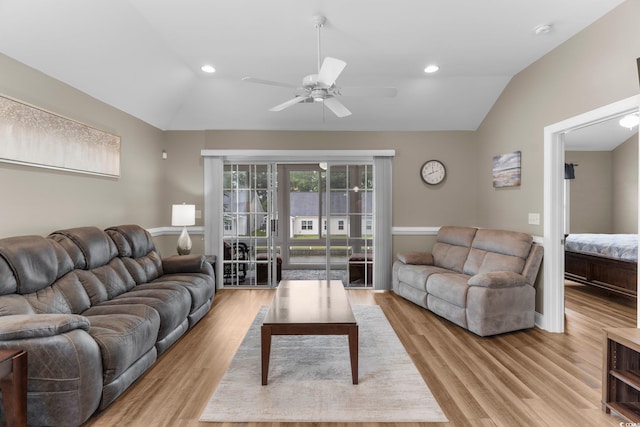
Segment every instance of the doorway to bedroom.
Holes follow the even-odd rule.
[[[638,126],[624,126],[628,112],[603,121],[569,132],[565,136],[565,255],[565,289],[571,288],[574,294],[594,296],[605,305],[615,302],[634,308],[637,295],[638,219]]]
[[[567,137],[571,134],[592,125],[614,119],[620,120],[622,116],[631,113],[637,114],[640,103],[640,96],[634,96],[546,127],[544,131],[544,219],[544,240],[545,254],[544,287],[542,310],[543,314],[538,322],[543,328],[553,332],[564,332],[565,324],[564,319],[564,284],[565,262],[565,206],[567,202],[565,198],[564,180],[565,144]],[[576,161],[580,165],[574,172],[579,174],[583,165]],[[570,223],[569,230],[575,230]],[[637,165],[638,158],[636,153],[635,160]],[[635,279],[637,290],[637,272]],[[574,196],[570,190],[569,197]]]

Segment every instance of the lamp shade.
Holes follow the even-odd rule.
[[[176,204],[172,205],[172,226],[188,226],[195,225],[195,205],[189,205],[182,203],[184,204]]]

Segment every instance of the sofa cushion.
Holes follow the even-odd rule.
[[[499,272],[482,273],[471,277],[467,283],[471,286],[476,286],[490,288],[502,288],[527,285],[529,284],[525,276],[517,273],[505,271],[497,271]]]
[[[191,303],[191,299],[187,290],[180,286],[173,286],[175,287],[161,289],[157,288],[134,289],[108,301],[101,303],[100,306],[109,305],[117,305],[140,304],[146,305],[152,308],[158,312],[160,319],[160,324],[158,334],[158,340],[162,340],[166,337],[185,321],[190,311]]]
[[[524,259],[529,255],[533,241],[532,235],[519,232],[501,230],[479,229],[476,233],[471,246],[477,249],[518,257]]]
[[[433,254],[426,252],[404,252],[397,255],[398,260],[399,260],[406,264],[423,265],[433,265]]]
[[[114,241],[118,251],[118,255],[125,261],[126,265],[138,284],[149,282],[157,278],[163,274],[161,257],[156,248],[152,238],[149,232],[140,226],[130,224],[110,227],[105,230],[110,237]]]
[[[527,258],[531,249],[533,240],[531,235],[524,233],[501,230],[486,230],[482,229],[477,231],[476,235],[472,243],[468,258],[464,265],[464,273],[471,275],[499,271],[508,271],[518,273],[522,273]]]
[[[123,304],[121,305],[102,305],[92,307],[82,314],[87,317],[91,325],[89,333],[99,345],[102,358],[103,370],[103,379],[106,384],[118,377],[139,359],[155,346],[160,325],[160,318],[157,311],[145,304]]]
[[[18,315],[10,317],[0,317],[0,341],[46,337],[50,337],[62,334],[77,329],[89,330],[89,322],[84,316],[72,315],[49,314],[36,316],[30,315]]]
[[[399,281],[424,292],[427,288],[427,281],[430,276],[437,273],[444,273],[449,271],[440,267],[424,265],[413,265],[397,264],[396,269],[397,278]]]
[[[0,316],[9,316],[23,314],[28,314],[32,315],[36,314],[32,306],[27,299],[23,295],[15,294],[9,294],[0,296]]]
[[[446,272],[431,275],[427,281],[426,289],[429,295],[433,295],[444,301],[459,307],[466,307],[467,294],[469,286],[468,284],[469,276],[463,274]]]
[[[461,273],[462,272],[473,240],[477,230],[476,228],[451,226],[447,226],[439,228],[437,240],[432,250],[434,265]]]
[[[136,284],[148,283],[156,279],[161,276],[163,272],[162,267],[162,261],[159,254],[155,251],[139,258],[132,258],[122,257],[121,260],[133,278]]]
[[[90,270],[104,265],[117,256],[117,249],[112,239],[102,230],[96,227],[80,227],[57,231],[50,234],[49,238],[56,240],[64,247],[72,258],[76,267],[81,269]]]
[[[109,234],[115,243],[120,257],[138,258],[146,255],[150,252],[157,250],[149,232],[140,226],[132,224],[127,225],[114,226],[106,229],[105,232]]]
[[[32,306],[33,310],[36,314],[56,313],[63,314],[80,314],[91,306],[91,302],[87,293],[74,270],[56,281],[54,284],[31,294],[24,295],[26,301]]]
[[[13,293],[28,294],[50,286],[55,281],[72,270],[73,266],[71,259],[62,247],[55,242],[40,236],[20,236],[0,239],[0,294],[9,294]]]
[[[164,275],[155,281],[151,282],[150,286],[166,283],[177,284],[183,287],[189,292],[191,299],[191,311],[196,309],[209,302],[213,298],[215,291],[215,283],[213,277],[203,274],[192,273],[190,274],[176,274]]]
[[[107,264],[89,271],[79,270],[75,271],[90,299],[92,306],[114,298],[121,294],[130,290],[135,286],[135,282],[120,259],[115,257]]]
[[[427,294],[427,308],[434,313],[466,329],[467,327],[466,309],[450,303],[450,302],[443,300],[431,294]]]

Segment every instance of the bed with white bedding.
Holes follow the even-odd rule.
[[[637,298],[637,276],[638,234],[571,234],[566,236],[565,243],[565,278],[581,283],[598,287],[628,297]]]

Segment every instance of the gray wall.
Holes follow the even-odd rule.
[[[0,93],[55,113],[121,136],[121,177],[117,179],[24,166],[0,163],[0,238],[25,234],[46,234],[57,229],[88,225],[104,227],[126,223],[137,223],[148,228],[163,225],[160,221],[159,209],[162,205],[162,173],[159,146],[163,136],[161,131],[39,72],[0,54]]]
[[[612,218],[613,224],[612,233],[627,233],[634,234],[638,232],[638,162],[639,155],[638,148],[638,132],[618,147],[613,152],[613,213]]]
[[[564,161],[580,165],[575,168],[576,179],[568,181],[570,197],[570,233],[612,233],[613,227],[614,186],[613,179],[613,151],[566,151]]]
[[[579,164],[575,169],[577,179],[568,181],[570,186],[570,233],[616,233],[635,234],[638,230],[638,133],[611,151],[565,151],[565,162]]]

